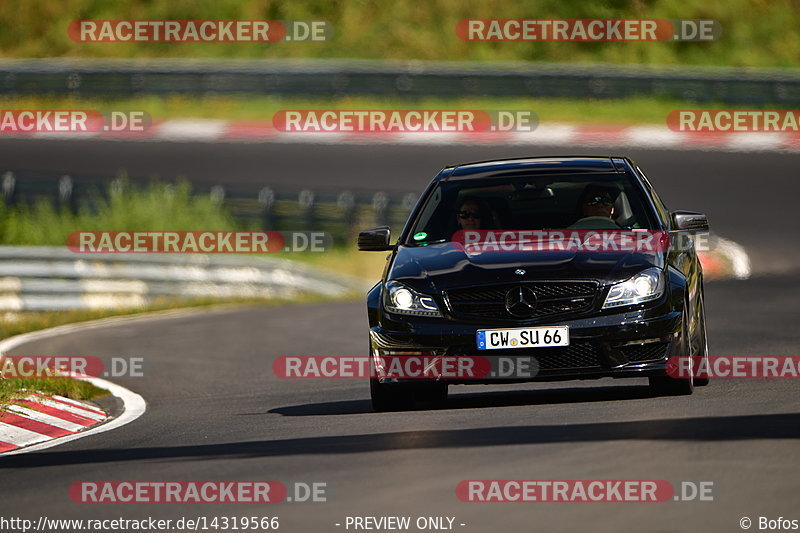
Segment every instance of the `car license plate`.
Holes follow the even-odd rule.
[[[479,350],[526,348],[569,346],[569,330],[568,326],[550,326],[546,327],[478,330],[477,334],[477,345]]]

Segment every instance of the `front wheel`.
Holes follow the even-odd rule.
[[[370,378],[370,390],[372,405],[375,412],[400,411],[410,409],[413,405],[413,394],[408,384],[389,384],[381,383],[378,378]]]
[[[704,386],[708,385],[710,381],[708,375],[709,367],[709,357],[707,341],[704,306],[704,298],[702,289],[699,295],[699,323],[696,329],[696,334],[693,340],[693,344],[698,357],[702,357],[706,372],[704,377],[695,377],[694,382],[695,386]],[[697,375],[696,369],[694,374]]]
[[[649,385],[651,390],[655,395],[662,396],[691,395],[694,391],[694,364],[690,365],[692,371],[692,376],[685,378],[686,377],[675,378],[667,374],[649,377]],[[683,356],[694,356],[692,347],[693,343],[690,337],[688,305],[684,304],[684,308],[682,318],[682,348]]]

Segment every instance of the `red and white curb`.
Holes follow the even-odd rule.
[[[147,405],[141,396],[121,386],[100,378],[90,377],[79,378],[107,391],[122,402],[122,411],[119,416],[111,418],[103,411],[87,404],[59,396],[46,396],[36,393],[26,394],[25,398],[17,399],[0,409],[0,457],[41,450],[85,437],[113,430],[132,422],[144,414]],[[26,343],[93,328],[108,324],[113,324],[140,317],[116,317],[80,324],[71,324],[28,333],[9,338],[0,342],[0,354],[5,354],[10,350]]]
[[[59,396],[46,396],[38,393],[34,393],[18,399],[0,409],[0,453],[12,451],[58,438],[73,435],[106,421],[108,416],[105,412],[86,403]]]
[[[551,123],[543,122],[532,132],[412,132],[402,133],[280,132],[269,121],[257,122],[192,119],[174,119],[155,123],[144,132],[62,132],[2,134],[0,138],[6,137],[46,139],[87,139],[132,141],[217,142],[250,142],[327,144],[471,145],[492,145],[581,146],[647,148],[686,150],[713,150],[743,152],[771,151],[786,152],[800,152],[800,134],[779,132],[772,133],[756,132],[715,133],[671,131],[666,125],[626,126]]]

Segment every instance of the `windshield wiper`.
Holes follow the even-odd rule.
[[[429,241],[418,241],[410,243],[409,244],[416,246],[426,246],[432,244],[436,244],[441,243],[448,242],[448,238],[443,238],[441,239]]]

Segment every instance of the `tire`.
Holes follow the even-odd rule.
[[[408,384],[404,383],[398,384],[381,384],[378,378],[370,378],[370,392],[373,410],[376,412],[385,412],[409,410],[414,406],[414,396],[412,387]]]
[[[684,378],[673,378],[665,373],[664,375],[652,376],[648,378],[651,391],[658,396],[667,396],[690,395],[694,392],[694,377]],[[688,338],[689,326],[689,314],[688,305],[684,304],[683,314],[682,318],[683,344],[682,355],[692,355],[692,341]],[[694,375],[694,367],[692,364],[692,372]]]
[[[707,370],[709,367],[709,357],[707,341],[704,306],[704,294],[702,289],[699,296],[700,298],[700,309],[699,318],[700,322],[697,329],[697,337],[695,340],[695,346],[700,348],[698,356],[703,357]],[[710,381],[709,377],[694,377],[694,386],[707,386]]]
[[[379,379],[372,377],[370,381],[370,392],[372,407],[375,412],[388,412],[410,410],[417,408],[436,408],[443,407],[446,403],[448,391],[448,384],[439,382],[405,383],[381,383]],[[372,375],[376,375],[376,368],[371,360],[371,367]],[[370,342],[370,354],[372,349]]]

